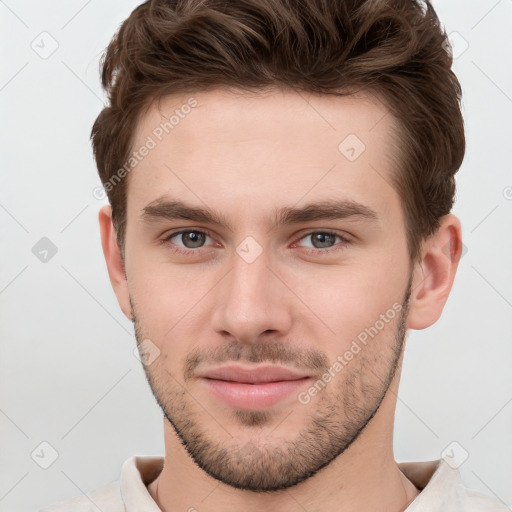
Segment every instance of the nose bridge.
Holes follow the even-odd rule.
[[[256,340],[259,335],[268,330],[285,332],[290,326],[290,314],[285,303],[282,299],[282,292],[278,288],[282,285],[269,269],[269,257],[263,252],[253,260],[245,258],[243,253],[233,255],[232,268],[223,281],[221,293],[216,297],[214,320],[214,329],[219,332],[227,332],[240,341],[249,341]]]
[[[228,277],[229,284],[227,301],[231,301],[232,313],[237,311],[248,318],[255,317],[255,312],[254,308],[261,312],[268,308],[269,288],[273,287],[269,279],[273,276],[267,267],[268,263],[267,257],[263,255],[259,256],[255,261],[249,262],[245,260],[237,255],[233,260],[233,267]]]

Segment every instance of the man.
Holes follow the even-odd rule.
[[[464,487],[448,460],[396,464],[392,444],[394,416],[407,329],[423,329],[438,321],[453,284],[461,252],[461,225],[451,211],[455,189],[454,175],[464,159],[464,135],[459,84],[451,69],[449,46],[432,6],[418,1],[222,0],[162,0],[143,3],[131,14],[109,46],[103,64],[102,82],[109,95],[109,104],[100,114],[91,131],[95,157],[109,203],[99,214],[103,249],[112,284],[123,313],[134,322],[137,341],[149,384],[164,414],[165,457],[131,457],[123,466],[120,481],[45,511],[226,511],[236,510],[323,511],[502,511],[508,508]]]

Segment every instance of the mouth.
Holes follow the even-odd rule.
[[[249,410],[261,410],[271,407],[305,386],[307,382],[311,380],[311,376],[283,367],[270,366],[251,368],[231,365],[210,370],[199,374],[199,379],[208,392],[216,398],[233,407]]]

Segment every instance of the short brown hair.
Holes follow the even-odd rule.
[[[109,103],[97,117],[91,133],[94,155],[104,187],[128,159],[137,123],[142,113],[157,100],[169,94],[201,91],[224,86],[256,91],[277,86],[310,93],[344,95],[360,91],[371,92],[384,103],[397,121],[398,130],[393,139],[401,151],[391,180],[400,197],[405,218],[410,259],[415,262],[420,254],[421,242],[438,229],[440,217],[451,212],[455,193],[455,174],[462,163],[465,150],[464,126],[460,107],[461,87],[451,68],[452,56],[447,37],[429,0],[198,0],[148,0],[136,8],[120,27],[102,58],[101,82],[108,94]],[[123,252],[126,225],[127,180],[123,180],[106,189],[120,246]]]

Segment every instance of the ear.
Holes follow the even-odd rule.
[[[116,231],[112,221],[112,211],[110,205],[105,205],[100,209],[99,216],[99,220],[102,246],[111,283],[122,311],[128,319],[133,320],[129,296],[128,284],[123,260],[121,256],[119,245],[117,241]]]
[[[454,214],[449,214],[441,218],[439,227],[436,232],[423,242],[421,260],[415,264],[410,300],[410,307],[407,319],[407,328],[420,330],[434,324],[440,317],[451,290],[462,252],[462,246],[461,225],[459,220]]]

